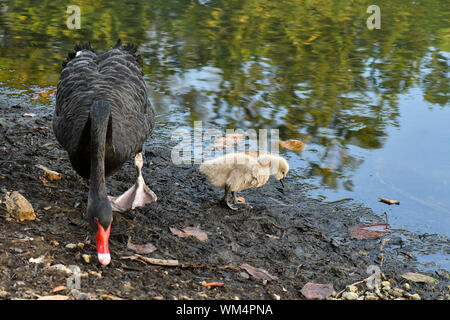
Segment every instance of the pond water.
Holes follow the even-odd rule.
[[[306,142],[308,147],[300,153],[280,148],[280,152],[289,159],[292,168],[291,179],[300,179],[311,184],[310,197],[328,201],[351,198],[362,202],[381,215],[387,211],[391,227],[450,236],[450,156],[449,57],[450,53],[449,2],[436,0],[408,1],[376,1],[381,10],[381,29],[368,30],[366,21],[371,14],[366,11],[371,2],[330,0],[312,1],[291,0],[287,1],[254,0],[200,1],[182,0],[160,1],[48,1],[0,1],[0,94],[27,103],[44,112],[51,112],[54,104],[54,93],[63,61],[76,42],[90,41],[100,52],[114,44],[119,37],[125,42],[136,42],[145,63],[144,72],[160,124],[192,128],[194,121],[202,121],[204,128],[272,129],[278,129],[281,140],[294,139]],[[80,7],[80,29],[69,29],[67,7],[74,4]],[[449,256],[445,254],[433,258],[442,267],[449,269]],[[389,206],[378,201],[380,197],[399,200],[401,205]]]

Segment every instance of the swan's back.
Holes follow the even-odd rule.
[[[69,53],[67,61],[63,63],[63,67],[57,89],[56,104],[53,122],[53,127],[56,138],[67,152],[75,170],[83,177],[89,177],[90,157],[90,108],[94,101],[101,100],[108,102],[111,108],[111,113],[107,136],[105,158],[105,167],[106,175],[111,174],[118,169],[134,154],[141,151],[143,144],[153,129],[154,123],[154,111],[147,96],[140,57],[136,55],[136,46],[129,44],[123,47],[119,39],[116,45],[105,52],[97,55],[89,44],[75,46],[75,52]]]

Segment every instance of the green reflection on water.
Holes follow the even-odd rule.
[[[75,42],[90,41],[95,48],[105,49],[119,38],[139,44],[145,63],[146,79],[155,94],[164,96],[188,113],[188,124],[202,119],[213,125],[240,128],[279,128],[281,139],[301,139],[323,148],[318,155],[319,161],[310,164],[309,176],[321,176],[324,184],[338,189],[337,179],[359,166],[361,159],[346,151],[350,145],[365,149],[381,149],[386,139],[386,127],[399,125],[398,96],[419,85],[425,101],[442,106],[448,105],[449,67],[444,53],[450,51],[449,2],[436,0],[408,1],[375,1],[381,9],[381,30],[368,30],[366,26],[367,8],[374,1],[308,0],[275,1],[271,0],[179,1],[54,1],[1,1],[0,81],[17,95],[35,95],[38,89],[56,87],[61,69],[61,63]],[[66,7],[74,4],[81,8],[81,30],[68,30]],[[352,189],[352,182],[347,179],[343,188]],[[160,104],[157,110],[163,113],[168,106]],[[52,106],[53,100],[40,101]],[[184,76],[184,81],[173,81]]]

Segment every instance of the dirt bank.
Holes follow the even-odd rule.
[[[158,125],[146,147],[146,166],[142,169],[148,185],[158,196],[158,202],[123,214],[115,214],[110,243],[113,262],[108,267],[101,267],[96,260],[96,250],[91,231],[84,217],[86,206],[88,186],[72,169],[65,153],[55,140],[51,127],[51,114],[39,113],[34,117],[23,117],[23,113],[34,112],[25,106],[14,107],[4,97],[0,106],[0,191],[2,199],[7,191],[18,191],[30,201],[37,215],[37,220],[21,222],[9,218],[4,203],[0,204],[0,291],[3,299],[34,298],[49,295],[49,291],[58,286],[66,286],[69,274],[51,267],[60,264],[66,266],[77,265],[82,273],[79,291],[62,290],[58,293],[73,299],[156,299],[305,299],[300,291],[307,282],[331,283],[337,294],[349,284],[368,278],[367,267],[371,265],[381,266],[382,279],[391,281],[392,286],[410,285],[409,293],[417,293],[424,299],[448,299],[448,275],[445,271],[433,272],[421,272],[415,260],[406,254],[413,249],[432,251],[448,244],[448,240],[436,235],[416,235],[404,230],[391,230],[390,234],[378,239],[360,240],[350,238],[348,228],[359,224],[384,222],[384,218],[359,204],[347,202],[328,204],[307,198],[306,187],[299,181],[287,178],[287,187],[281,192],[278,182],[271,179],[268,184],[257,190],[249,190],[241,194],[254,208],[230,212],[216,203],[222,192],[210,186],[199,173],[196,166],[174,166],[170,159],[170,129]],[[129,239],[134,244],[152,243],[158,249],[146,257],[178,260],[179,266],[161,266],[148,264],[138,260],[121,259],[136,254],[126,246]],[[120,171],[106,180],[109,192],[116,196],[134,184],[135,172],[131,159]],[[197,226],[208,234],[208,241],[203,242],[193,237],[179,237],[171,233],[169,227],[181,228],[187,226]],[[244,263],[266,270],[279,279],[267,281],[255,279],[240,267]],[[418,283],[406,280],[399,276],[405,272],[420,272],[436,278],[440,283]],[[60,181],[47,181],[37,165],[42,165],[63,174]],[[202,282],[223,282],[224,286],[207,289]],[[381,240],[390,238],[385,244],[381,261]],[[363,282],[357,286],[360,291],[366,288]],[[74,248],[67,244],[80,244]]]

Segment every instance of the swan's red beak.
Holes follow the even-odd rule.
[[[106,265],[110,264],[111,258],[109,250],[109,239],[111,227],[111,224],[106,231],[104,230],[103,226],[99,223],[97,219],[93,219],[97,224],[98,228],[96,236],[95,236],[98,255],[98,259],[101,264],[106,266]]]

